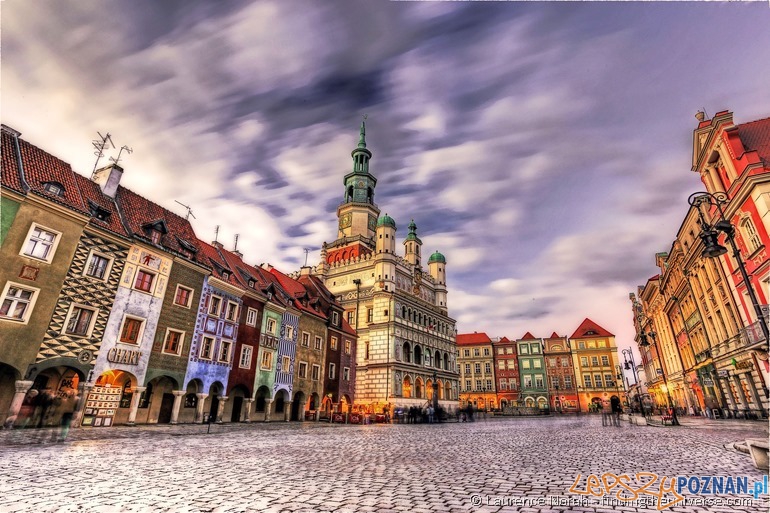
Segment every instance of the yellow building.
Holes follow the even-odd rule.
[[[612,396],[616,396],[621,400],[621,404],[626,405],[626,396],[623,386],[621,371],[617,354],[617,347],[615,343],[615,336],[591,320],[586,318],[577,329],[570,338],[573,352],[573,361],[578,387],[578,401],[580,411],[594,411],[600,408],[601,402],[611,400]]]
[[[497,401],[495,381],[494,355],[492,341],[486,333],[457,334],[457,345],[459,353],[458,360],[460,371],[460,401],[461,407],[467,407],[470,403],[476,409],[484,411],[497,409]]]

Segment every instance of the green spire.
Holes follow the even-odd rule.
[[[416,231],[417,227],[413,219],[412,219],[409,225],[408,226],[409,232],[407,235],[406,239],[409,240],[415,240],[419,241],[419,239],[416,234]]]
[[[358,148],[366,148],[365,133],[365,121],[367,117],[368,116],[364,115],[363,118],[361,125],[360,132],[360,136],[358,144]]]

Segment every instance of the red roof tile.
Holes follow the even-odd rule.
[[[564,337],[560,337],[556,332],[553,332],[549,338],[554,339],[558,338],[562,338]]]
[[[305,286],[301,283],[293,279],[274,268],[271,268],[270,272],[275,278],[284,290],[294,297],[294,306],[301,310],[324,319],[328,318],[324,313],[311,307],[308,302],[309,294]]]
[[[202,262],[197,255],[200,244],[189,221],[124,187],[119,186],[116,196],[116,201],[128,229],[132,235],[151,244],[150,238],[143,228],[150,222],[163,221],[168,231],[161,239],[161,244],[165,249],[181,254],[186,250],[180,240],[196,250],[190,259],[197,262]]]
[[[201,240],[197,239],[197,246],[200,248],[197,256],[199,261],[212,268],[212,275],[223,281],[233,285],[238,285],[237,280],[232,270],[227,264],[215,247]],[[229,276],[226,280],[222,272],[227,272]]]
[[[586,318],[577,329],[570,338],[575,339],[601,337],[613,337],[615,336],[591,320]]]
[[[90,210],[89,202],[94,204],[110,213],[108,218],[105,222],[92,216],[89,222],[94,226],[105,229],[122,236],[127,236],[129,235],[121,221],[121,217],[118,211],[117,206],[111,198],[103,193],[99,185],[78,173],[74,173],[75,180],[80,190],[82,196]]]
[[[765,118],[755,121],[738,125],[740,139],[747,151],[756,150],[761,159],[766,167],[770,166],[770,118]]]
[[[530,332],[526,332],[522,337],[522,338],[518,340],[537,340],[537,338],[533,336]]]
[[[471,333],[469,334],[457,334],[456,339],[457,345],[475,345],[488,343],[491,344],[492,342],[486,333]]]

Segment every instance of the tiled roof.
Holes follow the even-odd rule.
[[[549,338],[551,339],[562,338],[564,337],[560,337],[556,332],[553,332]]]
[[[484,332],[480,333],[458,334],[456,338],[457,345],[472,345],[483,344],[487,343],[491,344],[492,342],[488,335]]]
[[[185,248],[180,244],[179,239],[183,240],[194,248],[199,249],[201,245],[197,238],[189,221],[124,187],[120,186],[117,191],[116,198],[119,209],[128,228],[132,235],[151,243],[150,239],[143,228],[146,224],[159,221],[163,221],[169,232],[161,238],[161,244],[164,248],[181,254]],[[200,258],[197,253],[193,253],[190,260],[201,262]]]
[[[270,272],[284,290],[294,297],[294,306],[301,310],[324,319],[326,319],[326,315],[322,311],[316,310],[305,303],[307,302],[309,295],[308,291],[304,285],[282,273],[275,268],[271,268]]]
[[[349,324],[343,317],[342,322],[342,326],[343,332],[353,336],[358,337],[358,335],[355,329],[349,325]]]
[[[577,329],[570,338],[575,339],[601,337],[614,337],[614,335],[591,320],[586,318]]]
[[[214,246],[198,239],[197,242],[197,247],[200,247],[197,260],[212,268],[212,275],[219,279],[235,286],[238,286],[237,279],[231,269]],[[226,280],[223,276],[223,271],[227,271],[229,275]]]
[[[537,340],[537,338],[533,336],[530,332],[526,332],[522,337],[522,338],[518,340]]]
[[[0,182],[2,186],[13,190],[20,193],[25,193],[24,189],[22,185],[18,167],[18,163],[15,146],[14,139],[12,135],[4,130],[2,130],[2,138],[0,142],[0,147],[2,158],[0,168]]]
[[[129,235],[121,221],[121,218],[116,205],[112,199],[103,193],[99,185],[78,173],[73,173],[82,196],[90,210],[89,201],[110,213],[108,219],[104,221],[92,216],[89,223],[97,227],[105,229],[122,236],[127,236]]]
[[[766,167],[770,166],[770,118],[766,118],[739,125],[738,126],[740,138],[745,148],[749,151],[756,150]]]

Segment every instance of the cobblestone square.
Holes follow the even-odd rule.
[[[496,511],[655,511],[654,505],[642,503],[619,505],[569,491],[579,474],[583,479],[577,490],[586,490],[587,475],[653,473],[659,476],[748,476],[749,493],[763,476],[747,455],[726,449],[724,445],[749,438],[767,437],[766,423],[706,423],[678,427],[634,426],[602,427],[600,417],[583,415],[578,417],[488,419],[470,423],[347,426],[312,423],[282,423],[212,426],[208,435],[205,426],[122,428],[99,430],[74,430],[68,442],[56,443],[30,438],[44,433],[3,433],[0,455],[0,512],[125,512],[156,511],[195,512],[284,511],[408,511],[413,512]],[[750,495],[683,495],[703,501],[695,505],[674,505],[669,511],[768,511],[767,492],[754,501]],[[743,503],[718,506],[714,501],[740,498]]]

